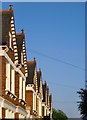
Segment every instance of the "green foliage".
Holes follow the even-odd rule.
[[[53,108],[53,120],[67,120],[68,119],[66,115],[63,111],[59,110],[57,110]]]
[[[79,103],[78,108],[80,112],[80,113],[82,116],[82,118],[86,118],[87,116],[87,90],[85,89],[80,89],[79,93],[78,91],[77,94],[78,92],[80,99],[81,97],[81,101],[77,102]]]

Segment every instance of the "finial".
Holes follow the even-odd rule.
[[[24,29],[20,30],[22,31],[22,34],[24,34]]]
[[[39,68],[39,71],[41,71],[41,68]]]
[[[44,82],[45,86],[46,84],[46,79]]]
[[[34,56],[34,60],[36,63],[36,58]]]
[[[10,4],[9,7],[10,5],[10,10],[12,10],[12,6],[14,5]]]

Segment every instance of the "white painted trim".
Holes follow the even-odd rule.
[[[15,31],[12,31],[12,35],[16,34],[15,33]]]
[[[26,60],[26,58],[23,59]]]
[[[0,98],[0,107],[2,108],[3,107],[9,110],[15,112],[13,113],[18,112],[21,114],[25,116],[27,115],[27,111],[21,107],[20,106],[16,106],[9,101],[1,97]]]
[[[22,48],[25,49],[25,47]]]
[[[23,54],[26,55],[26,53]]]
[[[17,106],[16,111],[17,112],[18,112],[23,115],[26,116],[27,115],[27,111],[19,106]]]
[[[2,108],[0,106],[0,119],[2,119]]]
[[[17,59],[18,61],[18,55],[17,57],[16,55],[15,60]]]
[[[27,64],[24,64],[25,67],[27,67]]]
[[[24,57],[25,58],[26,58],[25,54]]]
[[[12,29],[11,27],[11,30],[15,30],[14,26]]]
[[[17,46],[12,46],[15,48],[17,48]]]
[[[12,40],[16,42],[16,38],[12,38],[14,39]]]
[[[19,99],[22,99],[22,93],[23,95],[22,90],[22,77],[19,77]]]
[[[19,53],[14,53],[15,56],[19,55],[17,54]]]
[[[11,20],[11,23],[14,23],[14,20]]]
[[[15,113],[16,106],[10,102],[8,100],[4,99],[4,107],[9,109],[10,110],[14,111]]]
[[[15,73],[14,69],[11,69],[11,91],[14,95],[15,93]]]
[[[13,45],[16,45],[16,41],[15,42],[14,40]]]
[[[26,69],[25,72],[28,72]]]
[[[25,81],[23,79],[23,99],[25,102],[25,88],[26,84],[25,86]]]
[[[25,52],[25,49],[22,51]]]
[[[12,66],[14,69],[14,70],[18,72],[22,78],[26,81],[26,78],[19,68],[16,68],[15,64],[14,64],[8,55],[4,50],[0,50],[0,56],[5,56],[5,57]],[[17,58],[18,58],[18,57],[17,56]]]
[[[33,88],[32,87],[28,87],[27,85],[26,90],[32,91],[36,96],[37,94]]]
[[[14,52],[17,52],[17,49],[15,49]]]
[[[10,91],[10,65],[6,60],[6,89]]]
[[[26,78],[20,70],[19,68],[16,68],[16,70],[22,77],[26,82]]]
[[[14,27],[14,24],[11,24],[11,27]]]
[[[27,67],[25,67],[25,70],[27,70]]]
[[[24,47],[25,45],[26,44],[21,45]]]
[[[11,19],[12,20],[15,18],[12,16]]]
[[[15,37],[15,33],[14,35],[11,36],[14,37]]]

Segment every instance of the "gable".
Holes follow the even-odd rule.
[[[22,33],[16,34],[17,47],[18,55],[18,65],[24,65],[25,71],[25,76],[27,76],[27,71],[28,73],[27,68],[27,59],[26,52],[25,41],[24,37],[25,38],[23,30]]]
[[[0,45],[6,45],[8,42],[9,38],[9,34],[11,22],[11,18],[13,15],[12,11],[6,10],[2,11],[0,11],[0,16],[1,20],[0,18],[0,23],[2,23],[2,27],[1,25],[2,28],[0,30]]]
[[[9,49],[10,51],[10,48],[14,55],[14,63],[17,64],[18,62],[18,55],[17,51],[16,38],[15,33],[16,35],[15,29],[14,14],[12,9],[8,9],[10,10],[1,10],[0,13],[1,18],[0,21],[0,25],[2,22],[2,26],[0,27],[2,27],[0,31],[0,44],[3,48],[3,45],[6,45]]]
[[[28,72],[28,76],[26,82],[26,84],[34,84],[34,75],[36,66],[36,62],[34,61],[29,61],[28,63],[27,61]]]

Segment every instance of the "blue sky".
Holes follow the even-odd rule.
[[[85,83],[85,74],[84,70],[78,69],[72,66],[63,63],[58,61],[59,60],[61,60],[74,65],[84,68],[85,62],[85,3],[73,3],[64,2],[60,3],[59,2],[55,3],[49,3],[51,2],[45,3],[38,3],[26,2],[22,3],[21,1],[20,3],[16,2],[18,3],[13,3],[12,2],[14,11],[15,19],[16,31],[21,33],[21,29],[24,28],[25,35],[26,39],[27,55],[27,60],[31,60],[35,57],[37,61],[37,68],[41,67],[43,76],[43,81],[46,80],[53,96],[53,107],[63,110],[68,116],[68,117],[72,117],[75,118],[80,117],[80,115],[78,111],[77,102],[79,99],[77,92],[80,88],[84,87]],[[3,9],[8,9],[10,3],[3,3]],[[50,56],[48,57],[45,56],[42,53],[48,56]],[[49,57],[54,57],[52,59],[50,58]],[[37,53],[40,52],[41,54]],[[55,57],[57,60],[54,59]]]

